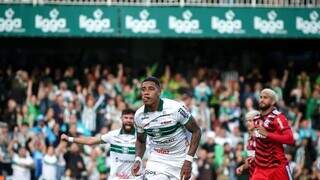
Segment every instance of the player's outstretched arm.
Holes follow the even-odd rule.
[[[63,140],[69,142],[73,142],[78,144],[82,144],[91,145],[100,144],[102,141],[100,137],[72,137],[65,135],[67,134],[62,134],[61,136],[61,140]]]
[[[190,179],[191,175],[192,165],[193,158],[195,154],[198,147],[201,136],[201,131],[199,127],[193,118],[192,116],[191,119],[191,120],[187,121],[189,122],[185,124],[186,129],[192,133],[192,135],[189,150],[187,154],[186,160],[184,162],[183,166],[181,170],[180,177],[182,180],[186,179]]]
[[[137,132],[137,139],[135,144],[136,154],[135,152],[136,157],[133,165],[131,170],[133,175],[135,176],[139,176],[141,173],[142,162],[142,158],[145,152],[146,148],[146,135],[145,133],[141,133]]]

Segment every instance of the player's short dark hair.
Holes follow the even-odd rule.
[[[122,112],[122,116],[125,115],[129,114],[133,114],[134,116],[135,112],[135,111],[131,109],[124,109]]]
[[[160,82],[158,78],[151,76],[148,77],[141,82],[143,83],[149,81],[154,82],[160,89],[161,85],[160,87]]]

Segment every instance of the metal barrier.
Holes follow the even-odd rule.
[[[44,4],[69,5],[105,5],[112,6],[110,5],[117,6],[182,6],[180,7],[187,6],[193,6],[216,7],[277,7],[281,8],[284,7],[307,8],[313,8],[320,7],[320,0],[0,0],[0,4],[27,4],[40,5]]]

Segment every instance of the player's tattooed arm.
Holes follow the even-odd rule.
[[[185,125],[186,129],[192,133],[191,141],[190,143],[190,147],[187,155],[194,156],[198,147],[201,136],[201,132],[200,128],[197,124],[193,117],[191,117],[191,119]]]
[[[182,180],[186,180],[190,179],[191,175],[192,165],[192,158],[195,154],[198,147],[201,135],[201,131],[199,127],[191,115],[190,119],[191,118],[185,125],[186,129],[190,131],[192,134],[189,150],[187,154],[186,158],[183,164],[180,174],[180,179]]]

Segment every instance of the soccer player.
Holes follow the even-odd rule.
[[[66,141],[80,144],[93,145],[103,143],[108,143],[111,145],[110,150],[111,165],[109,178],[112,180],[125,179],[140,179],[140,177],[136,177],[132,176],[131,172],[131,168],[135,159],[135,140],[136,142],[135,130],[133,122],[134,116],[134,111],[130,109],[126,109],[122,111],[121,119],[122,121],[122,128],[111,131],[106,134],[102,135],[99,137],[70,137],[64,134],[61,135],[61,139]]]
[[[250,111],[245,115],[247,130],[248,128],[249,137],[247,145],[248,158],[245,161],[245,163],[236,169],[236,173],[239,175],[243,173],[244,170],[249,169],[249,179],[251,179],[253,173],[255,168],[254,158],[255,154],[255,137],[253,136],[254,128],[255,130],[254,122],[254,118],[259,115],[259,111],[253,110],[251,111]]]
[[[150,148],[150,152],[145,171],[144,178],[148,180],[178,180],[182,179],[185,180],[191,178],[192,161],[198,146],[201,135],[201,131],[194,119],[188,111],[187,108],[178,102],[173,100],[160,98],[161,90],[160,83],[158,79],[154,77],[148,77],[141,83],[141,92],[144,105],[137,110],[135,116],[135,125],[137,130],[136,153],[135,162],[132,169],[132,173],[135,175],[139,175],[142,164],[141,160],[145,152],[146,146],[146,140],[148,136]],[[192,133],[191,142],[188,141],[186,134],[186,129]],[[187,147],[190,145],[189,150]]]
[[[277,95],[273,90],[269,89],[263,89],[260,94],[259,107],[260,111],[260,115],[255,118],[254,122],[256,130],[255,131],[256,140],[255,157],[255,161],[256,167],[252,177],[253,180],[281,180],[292,179],[287,160],[284,151],[283,144],[293,145],[294,143],[293,134],[291,129],[289,126],[285,116],[280,112],[275,107],[277,99]]]

